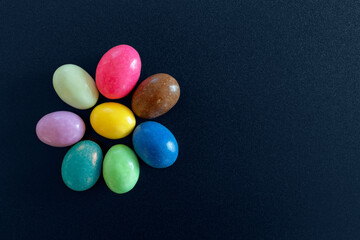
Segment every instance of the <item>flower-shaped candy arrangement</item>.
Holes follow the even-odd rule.
[[[138,181],[140,170],[137,155],[146,163],[155,168],[165,168],[170,166],[176,161],[178,154],[178,144],[173,134],[165,126],[153,121],[146,121],[136,127],[136,121],[133,111],[139,118],[153,119],[166,113],[176,104],[180,96],[180,88],[176,80],[168,74],[158,73],[147,78],[137,88],[132,98],[131,110],[126,106],[116,102],[108,102],[100,104],[93,109],[90,116],[90,122],[93,129],[101,136],[111,139],[120,139],[132,134],[132,140],[135,152],[126,145],[118,144],[111,147],[104,157],[101,149],[97,143],[89,140],[80,141],[84,135],[86,127],[83,120],[74,113],[66,111],[59,111],[50,113],[42,117],[38,122],[36,128],[36,133],[39,139],[46,144],[56,147],[65,147],[73,145],[68,151],[63,159],[61,171],[62,178],[66,186],[75,191],[83,191],[92,187],[98,180],[102,171],[107,186],[115,193],[125,193],[131,190]],[[96,71],[96,83],[90,75],[80,67],[72,64],[68,64],[58,67],[53,76],[53,86],[59,97],[67,104],[78,109],[88,109],[93,107],[97,102],[100,93],[109,99],[119,99],[128,95],[135,86],[140,76],[141,66],[141,60],[137,51],[129,45],[118,45],[105,53],[98,64]]]

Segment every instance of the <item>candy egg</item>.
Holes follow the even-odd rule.
[[[147,121],[137,126],[134,131],[132,140],[135,151],[140,158],[146,163],[151,166],[155,168],[165,168],[170,166],[176,161],[178,154],[178,145],[176,140],[173,134],[164,126],[159,123],[151,121]]]
[[[91,113],[90,118],[90,122],[94,130],[100,135],[107,138],[112,139],[119,139],[125,137],[131,133],[135,126],[136,122],[135,117],[131,110],[125,106],[121,104],[113,102],[108,102],[99,105],[94,108]]]
[[[99,94],[94,80],[85,70],[78,66],[71,64],[65,64],[67,65],[60,66],[55,72],[53,76],[53,86],[55,90],[58,95],[64,102],[73,107],[79,109],[87,109],[93,107],[96,103],[98,99]]]
[[[102,94],[106,97],[110,99],[116,99],[121,98],[125,96],[133,89],[137,82],[139,78],[141,69],[141,61],[140,57],[138,53],[135,49],[130,46],[126,45],[119,45],[112,48],[107,52],[103,55],[98,64],[96,71],[96,83],[97,87]]]
[[[85,125],[83,121],[79,116],[74,113],[66,111],[56,111],[48,114],[42,117],[38,122],[36,126],[36,133],[39,139],[46,144],[56,147],[64,147],[72,145],[77,142],[81,140],[84,135],[85,131]]]
[[[69,149],[64,158],[62,163],[61,172],[62,178],[66,186],[75,191],[83,191],[88,189],[92,187],[96,183],[99,178],[101,172],[102,160],[102,153],[101,149],[98,144],[94,142],[89,140],[84,140],[86,141],[81,141]]]
[[[180,96],[180,88],[176,80],[171,76],[167,74],[163,73],[159,73],[149,77],[140,84],[133,95],[132,100],[132,109],[136,115],[142,118],[149,119],[155,118],[164,114],[170,110],[177,102]]]
[[[134,152],[127,146],[122,144],[118,144],[111,147],[105,156],[103,166],[103,175],[105,182],[109,188],[109,189],[118,194],[125,193],[129,191],[134,187],[138,180],[139,176],[140,169],[138,160]]]

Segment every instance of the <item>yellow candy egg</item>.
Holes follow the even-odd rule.
[[[112,139],[118,139],[123,138],[130,134],[133,130],[135,126],[136,122],[135,117],[133,113],[130,109],[123,105],[118,103],[112,102],[109,102],[98,105],[91,111],[90,120],[91,125],[96,132],[100,135],[107,138]]]

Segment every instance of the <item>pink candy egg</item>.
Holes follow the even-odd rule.
[[[56,111],[48,114],[42,117],[38,122],[36,128],[36,133],[38,137],[42,142],[51,146],[58,147],[64,147],[72,145],[81,140],[84,135],[85,131],[85,125],[83,121],[79,116],[74,113],[66,111]]]
[[[133,89],[137,82],[139,78],[141,70],[141,61],[140,57],[138,53],[135,49],[130,46],[126,45],[119,45],[112,48],[103,55],[98,64],[96,71],[96,84],[99,91],[106,97],[110,99],[118,99],[124,97]]]

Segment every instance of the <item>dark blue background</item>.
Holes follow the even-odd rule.
[[[265,239],[353,240],[360,237],[360,5],[348,0],[300,1],[239,0],[233,1],[133,1],[7,1],[0,2],[0,77],[1,100],[0,239]],[[179,141],[180,153],[177,162],[168,169],[152,169],[142,162],[139,182],[131,192],[118,196],[109,190],[102,179],[89,191],[78,193],[66,188],[62,181],[60,171],[62,159],[68,148],[53,148],[41,143],[35,135],[35,124],[45,113],[61,110],[75,111],[84,119],[87,125],[86,139],[93,139],[100,144],[105,152],[114,144],[125,143],[132,147],[130,137],[116,141],[106,140],[93,132],[89,123],[90,110],[84,111],[73,109],[59,99],[52,87],[52,74],[61,64],[72,63],[81,66],[93,76],[99,59],[110,47],[126,43],[139,51],[143,64],[140,82],[150,75],[161,72],[169,73],[177,79],[181,87],[181,99],[169,113],[156,119],[171,130]],[[117,101],[130,106],[130,97]]]

